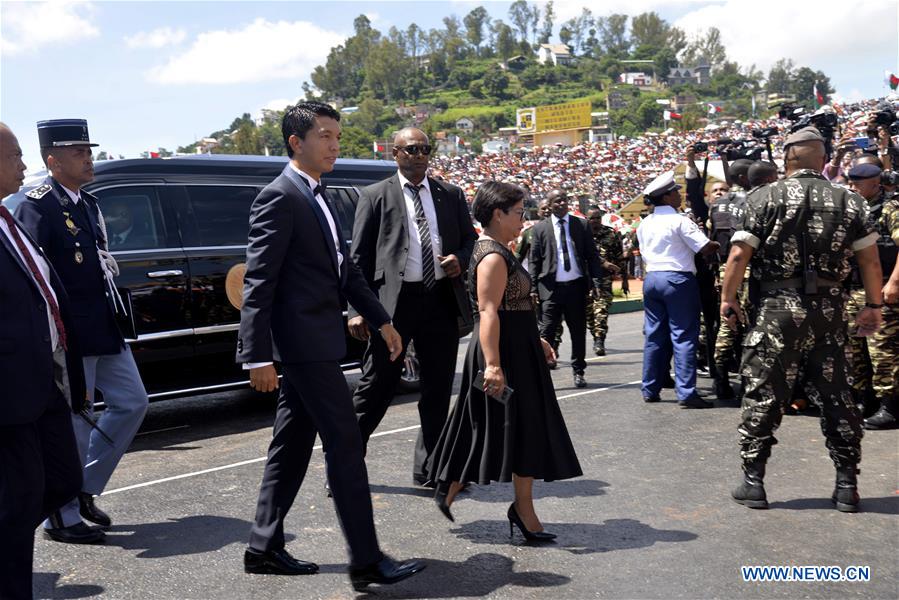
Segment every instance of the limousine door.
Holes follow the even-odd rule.
[[[98,198],[105,221],[109,248],[118,263],[120,274],[116,279],[116,284],[131,312],[123,329],[134,329],[126,334],[142,373],[152,370],[155,363],[173,363],[193,355],[193,347],[190,341],[192,331],[187,320],[189,266],[180,239],[172,207],[160,194],[160,185],[143,184],[139,185],[112,185],[91,190]],[[148,391],[153,392],[152,374],[146,373]]]
[[[169,189],[178,215],[185,251],[191,270],[190,322],[195,332],[195,350],[199,361],[203,362],[220,385],[247,378],[235,363],[237,330],[239,325],[250,207],[260,188],[251,184],[210,184],[169,185]]]

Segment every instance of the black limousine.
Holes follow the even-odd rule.
[[[97,196],[107,221],[116,221],[123,236],[108,229],[109,246],[122,272],[115,282],[131,306],[131,319],[123,326],[151,400],[245,387],[249,379],[234,361],[250,208],[255,196],[283,170],[287,157],[223,155],[198,155],[157,159],[132,159],[95,162],[95,179],[83,188]],[[387,161],[339,159],[333,171],[323,176],[335,207],[341,219],[345,238],[351,237],[359,188],[389,177],[396,169],[395,163]],[[360,366],[364,345],[348,336],[348,354],[341,363],[346,370]],[[409,391],[417,387],[418,369],[413,350],[408,356],[402,386]],[[28,188],[37,185],[47,174],[40,172],[28,178]],[[6,203],[10,211],[16,208],[11,197]]]

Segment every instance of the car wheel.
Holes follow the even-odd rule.
[[[398,391],[404,393],[412,393],[420,390],[420,367],[415,350],[413,342],[410,342],[406,350],[403,369],[398,387]]]

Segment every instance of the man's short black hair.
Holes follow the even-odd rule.
[[[523,201],[525,194],[524,190],[516,185],[494,181],[487,181],[479,186],[472,204],[472,211],[473,215],[483,228],[488,227],[493,216],[493,210],[498,209],[507,211],[516,204]]]
[[[738,182],[740,176],[748,176],[748,171],[754,162],[749,159],[738,159],[729,165],[728,172],[729,178],[733,181]]]
[[[290,146],[289,139],[291,135],[295,135],[301,139],[305,139],[306,133],[313,127],[315,116],[328,117],[340,122],[340,114],[329,105],[316,101],[305,101],[287,109],[282,119],[282,133],[285,146],[289,157],[293,157],[293,151]]]
[[[756,161],[750,167],[747,174],[750,186],[755,187],[768,183],[771,177],[777,178],[777,166],[773,163],[766,161]]]

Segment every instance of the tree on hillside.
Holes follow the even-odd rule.
[[[487,71],[483,79],[483,88],[486,93],[496,98],[503,98],[508,87],[509,83],[509,77],[499,66],[494,64]]]
[[[539,43],[544,44],[549,43],[552,36],[555,15],[553,8],[553,0],[549,0],[544,7],[543,22],[538,40]]]
[[[493,29],[495,33],[495,46],[497,54],[504,60],[508,59],[515,52],[516,42],[514,32],[511,27],[506,24],[501,20],[496,20],[493,24]]]
[[[361,89],[365,78],[363,65],[372,45],[380,38],[380,33],[371,28],[370,20],[365,15],[361,15],[354,20],[355,34],[346,40],[345,45],[339,45],[331,49],[324,65],[316,67],[311,75],[312,83],[328,98],[355,98]]]
[[[634,16],[631,21],[631,39],[634,46],[648,45],[657,48],[663,47],[667,42],[669,26],[667,22],[654,12],[647,12]]]
[[[714,69],[718,68],[727,61],[726,50],[722,42],[721,37],[720,30],[714,27],[710,27],[704,35],[699,35],[690,42],[683,51],[681,58],[684,65],[692,66],[703,60]]]
[[[531,33],[531,44],[536,45],[537,43],[538,35],[540,31],[540,11],[539,7],[535,5],[536,6],[531,7],[529,17]]]
[[[517,0],[510,5],[508,13],[510,20],[519,33],[519,39],[522,41],[527,41],[531,15],[529,6],[526,0]]]
[[[447,57],[447,64],[450,69],[454,68],[456,61],[463,57],[465,49],[465,41],[462,35],[462,26],[460,20],[454,15],[443,18],[443,22],[446,29],[443,34],[443,50]]]
[[[769,93],[785,94],[789,94],[790,83],[794,75],[795,66],[792,59],[782,58],[775,63],[769,71],[767,79],[767,89]]]
[[[813,89],[816,84],[817,90],[823,97],[825,104],[829,102],[829,97],[836,90],[831,86],[830,79],[821,70],[815,71],[807,67],[800,67],[796,72],[792,81],[791,91],[796,97],[798,102],[810,108],[816,107]]]
[[[566,21],[566,24],[564,24],[560,27],[559,36],[560,42],[571,48],[572,44],[573,34]]]
[[[623,59],[627,57],[630,41],[627,36],[627,26],[628,16],[624,14],[613,14],[606,17],[600,18],[598,27],[600,35],[600,41],[605,53],[619,59]]]
[[[463,20],[466,30],[466,35],[467,41],[475,47],[476,54],[480,56],[480,46],[484,39],[484,32],[485,26],[489,28],[490,16],[483,7],[479,6],[467,14]]]
[[[424,48],[425,42],[425,35],[419,26],[412,22],[406,30],[406,36],[407,46],[413,59],[416,59]]]
[[[364,63],[364,83],[376,96],[390,102],[403,98],[403,86],[407,76],[412,70],[413,66],[400,46],[388,39],[383,39],[372,47]]]

